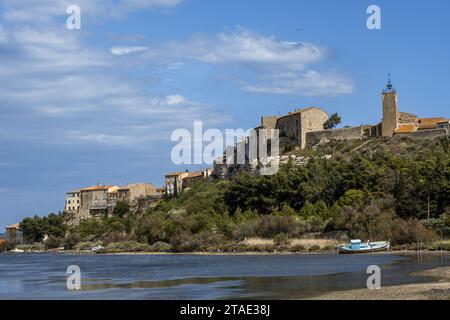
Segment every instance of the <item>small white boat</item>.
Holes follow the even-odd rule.
[[[361,240],[351,240],[350,244],[338,246],[337,249],[340,254],[350,254],[367,253],[380,252],[389,250],[391,244],[387,241],[375,242],[369,242],[369,241],[365,244],[363,244]]]
[[[9,252],[16,253],[24,253],[24,250],[15,248]]]

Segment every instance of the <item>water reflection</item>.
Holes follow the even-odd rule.
[[[205,256],[183,255],[115,256],[85,255],[26,255],[0,255],[0,260],[2,267],[0,274],[0,298],[5,299],[191,299],[295,299],[311,297],[331,291],[365,288],[367,277],[366,270],[369,265],[376,264],[382,267],[382,286],[431,281],[431,278],[419,277],[410,274],[423,270],[449,265],[449,256],[431,255],[415,255],[405,256],[386,254],[343,256],[339,255],[285,255]],[[67,276],[64,271],[71,264],[78,264],[82,271],[82,290],[75,292],[68,291],[65,286]]]

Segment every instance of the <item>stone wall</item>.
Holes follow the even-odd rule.
[[[422,130],[413,132],[405,133],[400,133],[395,135],[405,135],[413,137],[424,138],[431,138],[436,137],[449,135],[449,133],[447,129],[445,128],[442,128],[438,129]]]
[[[306,143],[307,147],[312,147],[318,144],[323,143],[334,140],[360,140],[364,138],[364,134],[365,126],[359,126],[355,127],[338,129],[325,130],[309,132],[306,133]]]
[[[266,128],[270,129],[274,129],[276,126],[278,118],[277,116],[264,116],[262,117],[261,118],[261,125]]]

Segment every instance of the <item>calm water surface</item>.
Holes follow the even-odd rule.
[[[334,255],[330,254],[316,255],[84,255],[43,253],[41,254],[0,254],[0,299],[293,299],[314,296],[324,292],[365,287],[367,278],[366,270],[369,265],[379,265],[382,270],[382,285],[389,285],[424,282],[431,279],[411,276],[412,272],[450,265],[450,256],[428,255],[420,256],[405,256],[390,254],[348,255]],[[82,290],[75,292],[66,290],[66,270],[69,265],[78,265],[81,269]]]

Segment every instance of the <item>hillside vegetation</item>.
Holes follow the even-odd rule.
[[[307,165],[296,166],[291,163],[282,166],[277,174],[272,176],[256,176],[250,173],[241,173],[230,181],[209,180],[201,182],[177,198],[163,200],[156,207],[147,209],[142,213],[134,213],[124,204],[113,217],[106,217],[100,221],[92,220],[85,221],[78,227],[66,227],[66,236],[62,238],[60,229],[53,226],[44,231],[50,235],[50,244],[55,247],[62,244],[67,249],[87,249],[96,244],[102,244],[107,252],[132,251],[251,251],[258,250],[267,251],[280,250],[299,251],[325,249],[332,249],[336,243],[324,241],[324,245],[305,245],[301,238],[343,239],[347,237],[368,240],[389,240],[395,245],[415,246],[418,242],[432,243],[441,237],[450,237],[450,150],[448,138],[423,139],[397,136],[391,139],[377,139],[366,141],[335,141],[320,146],[313,150],[294,151],[295,155],[309,158]],[[31,242],[39,240],[32,226],[39,218],[23,220],[22,227]],[[259,238],[274,240],[262,245],[255,244]]]

